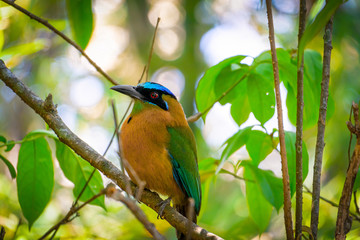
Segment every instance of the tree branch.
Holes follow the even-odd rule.
[[[115,85],[119,84],[114,80],[86,54],[84,50],[76,43],[64,34],[58,30],[52,25],[47,21],[28,11],[20,6],[16,4],[14,0],[0,0],[2,1],[18,10],[26,15],[32,19],[38,22],[62,38],[71,45],[79,51],[88,61],[96,70],[110,82]]]
[[[301,61],[301,65],[297,70],[297,109],[296,132],[296,141],[295,145],[296,153],[296,210],[295,233],[295,239],[298,239],[302,232],[302,217],[303,191],[302,193],[303,185],[303,168],[302,149],[303,117],[303,108],[304,104],[303,93],[303,77],[304,61],[303,57],[299,60],[299,52],[298,54],[298,61]],[[305,30],[306,18],[306,11],[307,13],[306,4],[306,0],[300,0],[299,22],[298,39],[298,50],[299,48],[300,40]],[[301,56],[303,56],[302,52]]]
[[[333,20],[332,16],[325,28],[324,41],[324,48],[323,67],[321,87],[320,106],[319,110],[318,129],[316,145],[314,165],[313,182],[312,208],[311,213],[311,228],[314,239],[317,239],[318,224],[319,214],[319,203],[320,189],[321,181],[320,183],[322,164],[323,152],[325,145],[324,141],[325,127],[327,107],[329,91],[330,67],[331,54],[332,46],[332,30]]]
[[[292,240],[294,239],[292,223],[291,205],[291,201],[289,177],[286,152],[285,141],[285,136],[283,124],[282,109],[279,82],[279,75],[278,62],[276,52],[274,33],[274,29],[272,13],[272,9],[271,0],[266,0],[267,15],[268,19],[269,33],[269,38],[271,49],[273,68],[274,80],[276,100],[279,136],[280,144],[280,150],[282,169],[282,173],[284,200],[284,215],[286,234],[288,240]]]
[[[335,237],[336,240],[345,240],[346,234],[350,231],[352,223],[352,217],[349,216],[349,211],[353,189],[354,184],[357,173],[359,169],[360,163],[360,132],[358,131],[360,128],[359,112],[359,108],[358,104],[353,103],[353,106],[352,106],[354,114],[355,124],[351,129],[349,126],[349,130],[353,133],[356,134],[357,140],[353,154],[351,158],[351,161],[348,168],[346,177],[343,189],[341,198],[339,203],[339,207],[336,224]],[[351,123],[347,125],[352,125]]]
[[[0,60],[0,79],[10,88],[29,106],[38,114],[43,118],[43,119],[55,133],[61,141],[72,149],[79,155],[93,166],[102,172],[106,176],[111,179],[122,189],[126,189],[126,180],[130,181],[120,170],[93,149],[78,137],[67,127],[59,116],[55,107],[51,101],[51,98],[47,98],[45,102],[35,94],[8,69],[2,60]],[[187,233],[187,218],[183,216],[174,209],[169,206],[166,206],[163,217],[174,227],[185,234]],[[139,200],[157,212],[159,211],[159,204],[162,200],[159,195],[146,189]],[[192,237],[195,239],[223,239],[201,227],[192,222],[191,228],[192,232]],[[131,182],[131,187],[134,192],[135,189],[135,185]]]

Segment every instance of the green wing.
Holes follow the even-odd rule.
[[[201,205],[201,190],[196,151],[196,145],[193,133],[189,127],[178,127],[174,128],[168,128],[168,132],[170,133],[170,141],[168,149],[173,169],[173,176],[177,183],[183,191],[187,196],[193,198],[195,202],[195,209],[197,214],[199,213]]]

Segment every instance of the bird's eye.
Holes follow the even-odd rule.
[[[150,96],[152,99],[157,99],[159,96],[160,95],[156,92],[152,92],[151,91]]]

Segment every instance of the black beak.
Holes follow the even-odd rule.
[[[127,85],[117,85],[113,87],[110,88],[113,90],[117,91],[133,98],[136,98],[140,100],[143,98],[142,94],[137,91],[135,86]]]

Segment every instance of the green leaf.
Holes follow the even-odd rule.
[[[15,142],[11,140],[9,142],[4,136],[0,135],[0,142],[4,143],[5,144],[0,147],[2,147],[6,145],[5,153],[6,152],[7,152],[11,151],[14,146],[15,146]]]
[[[261,124],[265,124],[274,114],[275,110],[275,106],[274,83],[263,77],[263,76],[256,73],[252,73],[248,76],[247,83],[247,89],[248,97],[251,109],[255,117]]]
[[[84,186],[89,177],[94,169],[90,164],[72,151],[69,147],[57,140],[56,143],[56,156],[59,162],[61,168],[65,176],[75,185],[73,191],[75,197],[79,196],[79,194]],[[81,201],[85,201],[89,199],[100,192],[103,188],[103,182],[100,173],[96,170],[93,176],[84,192],[80,198]],[[99,206],[105,209],[104,196],[101,196],[95,200],[90,203],[91,204]]]
[[[279,48],[276,50],[278,59],[279,69],[279,79],[283,82],[285,86],[289,86],[296,90],[297,84],[296,80],[297,72],[296,64],[293,60],[289,52],[283,49]],[[255,58],[253,65],[257,65],[255,67],[255,72],[263,76],[263,78],[271,80],[273,82],[274,80],[272,62],[271,54],[270,51],[265,51]]]
[[[229,93],[229,96],[231,93],[235,93],[236,95],[232,101],[231,102],[231,114],[234,120],[239,126],[247,120],[251,111],[247,93],[247,79],[245,79],[239,83],[235,88],[234,90]]]
[[[15,145],[15,142],[12,140],[8,141],[7,142],[7,149],[6,147],[5,152],[8,152],[12,150]]]
[[[304,50],[306,46],[318,33],[321,29],[323,29],[326,24],[339,6],[344,2],[346,1],[343,0],[333,0],[329,1],[326,1],[326,5],[325,6],[318,14],[314,20],[314,21],[309,24],[306,28],[301,39],[299,44],[298,55],[298,59],[302,59]],[[301,61],[298,61],[298,69],[300,66]]]
[[[244,161],[242,164],[243,166],[252,172],[253,178],[256,182],[260,188],[263,195],[267,201],[279,211],[283,204],[283,186],[282,179],[279,178],[275,176],[273,172],[269,170],[263,170],[256,167],[247,161]]]
[[[295,145],[296,139],[296,135],[294,132],[290,132],[286,131],[285,134],[285,142],[286,146],[287,158],[289,173],[290,188],[292,197],[295,192],[296,188],[296,150]],[[302,146],[303,172],[303,182],[306,178],[308,173],[309,163],[309,157],[306,145],[304,141],[303,142]]]
[[[257,130],[253,130],[249,133],[248,138],[246,144],[246,148],[252,160],[252,164],[257,167],[259,163],[266,158],[266,156],[270,154],[273,150],[274,149],[273,144],[272,138],[267,134],[261,131]]]
[[[79,44],[82,49],[85,49],[88,44],[92,34],[93,30],[93,21],[92,4],[92,0],[66,0],[66,4],[68,17],[70,24],[72,32],[74,38],[76,43]]]
[[[253,182],[247,181],[246,184],[246,195],[247,203],[250,215],[253,220],[256,224],[260,233],[264,232],[267,228],[270,222],[272,212],[272,208],[271,204],[267,201],[263,195],[261,190],[258,184]],[[244,177],[248,179],[254,180],[257,178],[249,168],[244,168]]]
[[[29,133],[25,139],[22,141],[30,141],[39,138],[45,137],[49,137],[54,139],[58,139],[56,135],[53,131],[42,129],[37,129],[39,130],[35,130]]]
[[[221,96],[224,93],[228,91],[228,89],[233,88],[230,92],[219,101],[220,104],[225,105],[226,103],[230,103],[237,97],[239,93],[246,92],[246,85],[242,84],[246,78],[244,79],[244,75],[248,74],[249,69],[248,65],[240,64],[232,64],[222,69],[215,81],[214,89],[217,96]],[[243,80],[240,81],[241,77]]]
[[[5,163],[8,168],[12,178],[14,178],[12,179],[16,178],[16,173],[15,169],[9,160],[4,157],[4,156],[0,154],[0,159]]]
[[[199,84],[196,91],[196,104],[199,112],[202,112],[212,106],[221,95],[222,93],[220,95],[215,92],[215,84],[216,80],[223,69],[234,64],[238,64],[247,56],[239,55],[226,59],[219,63],[211,67],[205,72],[204,76],[200,79]],[[206,112],[203,116],[204,120],[206,117]]]
[[[321,89],[322,73],[322,61],[321,56],[318,52],[311,50],[306,50],[304,56],[304,98],[303,121],[303,128],[307,129],[314,126],[317,122],[319,114],[319,109]],[[297,104],[296,95],[296,82],[294,79],[293,82],[289,82],[288,84],[284,84],[288,91],[286,102],[287,107],[288,111],[288,115],[289,119],[292,124],[296,125],[296,109]],[[334,102],[332,101],[332,97],[329,97],[328,107],[330,112],[329,118],[332,114],[334,109]]]
[[[4,33],[2,29],[0,32],[0,53],[4,45]]]
[[[45,138],[38,138],[33,140],[22,143],[20,148],[17,167],[18,176],[17,177],[17,189],[19,202],[23,213],[26,219],[28,220],[30,228],[43,211],[50,200],[52,191],[54,184],[54,172],[50,148]],[[32,135],[29,133],[25,138]]]
[[[7,61],[15,55],[29,55],[37,52],[43,49],[46,45],[46,41],[42,39],[37,39],[32,42],[14,46],[4,49],[1,51],[0,52],[0,58],[4,60],[5,61]]]
[[[249,132],[250,133],[253,126],[251,126],[240,130],[231,137],[225,142],[226,146],[222,153],[220,163],[217,169],[216,173],[218,173],[222,167],[224,162],[235,152],[245,145],[249,136]]]

